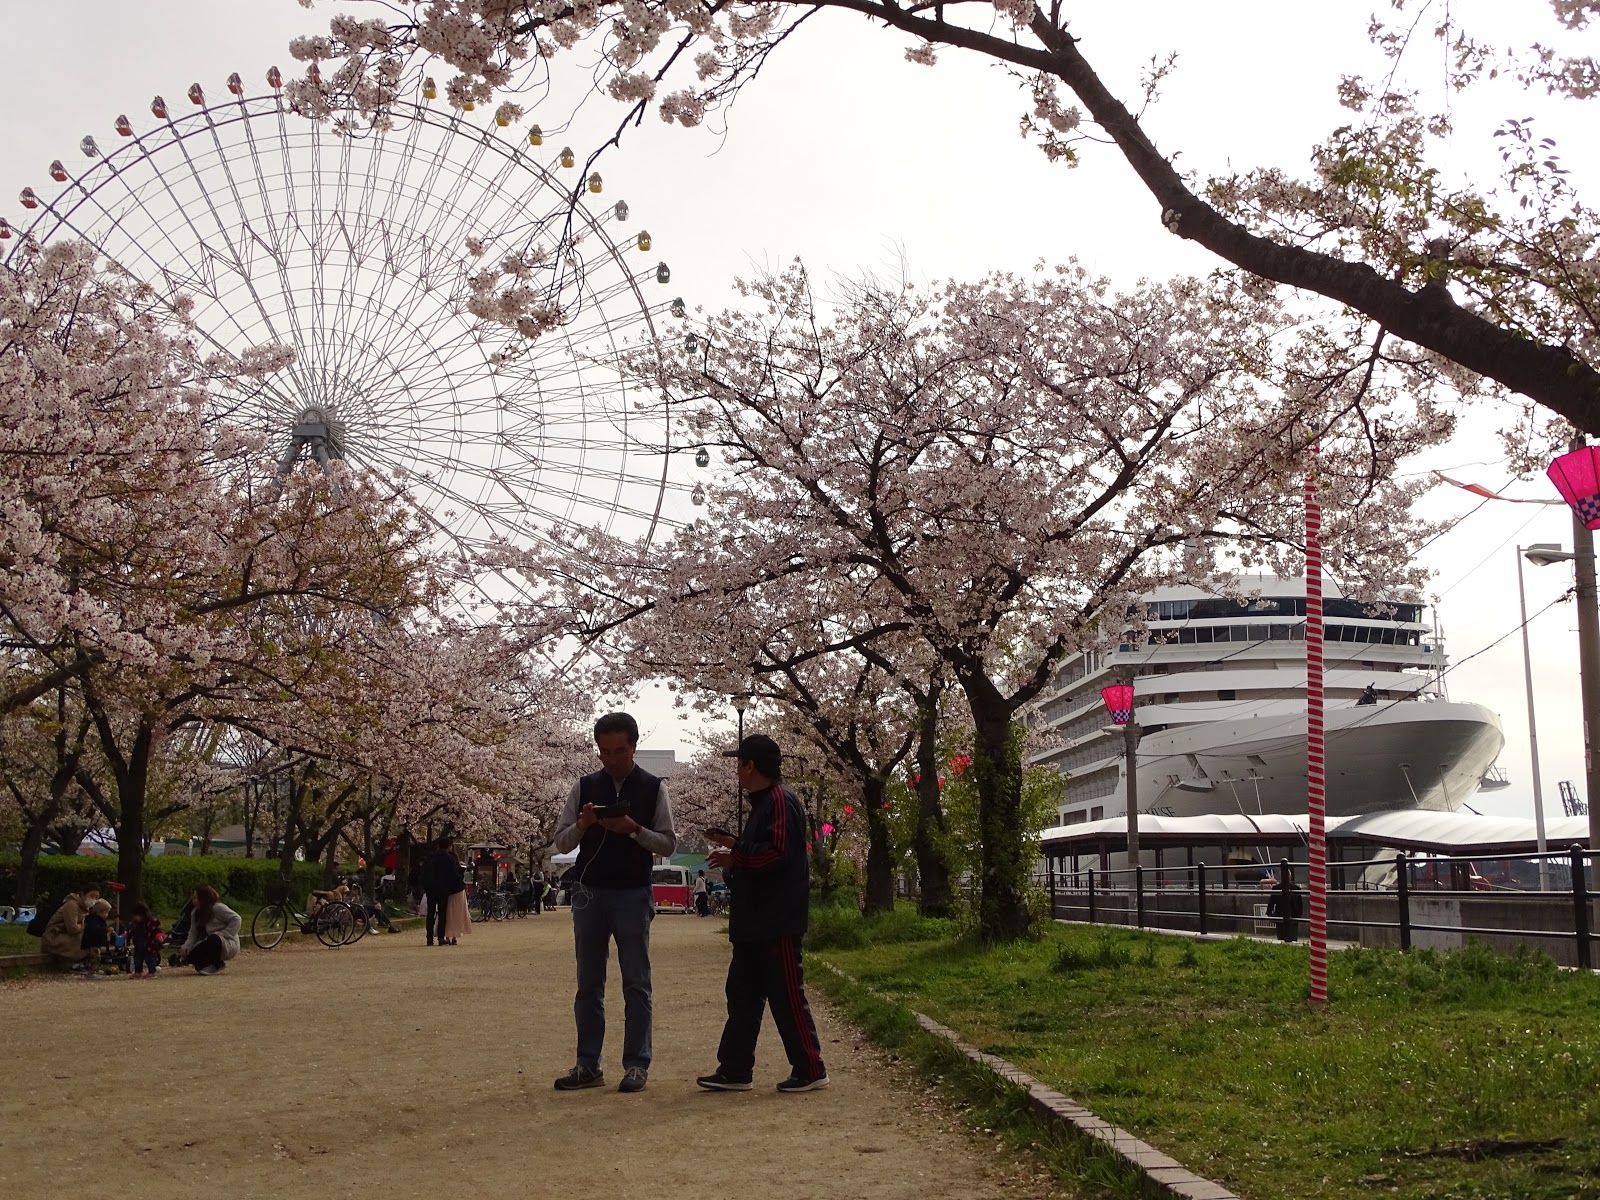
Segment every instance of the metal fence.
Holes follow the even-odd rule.
[[[1590,875],[1594,853],[1576,845],[1555,854],[1494,855],[1508,875],[1514,865],[1537,882],[1530,888],[1496,886],[1475,870],[1487,857],[1395,856],[1329,864],[1328,938],[1369,946],[1452,948],[1471,936],[1505,952],[1519,945],[1539,945],[1564,965],[1592,968],[1595,915]],[[1048,890],[1053,915],[1060,920],[1216,934],[1274,935],[1288,942],[1309,934],[1307,864],[1282,860],[1276,866],[1271,888],[1228,882],[1240,872],[1239,866],[1174,866],[1065,870],[1052,858],[1039,882]]]

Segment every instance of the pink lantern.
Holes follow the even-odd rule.
[[[1600,446],[1583,446],[1556,459],[1547,470],[1547,474],[1565,501],[1579,516],[1589,530],[1600,529]]]
[[[1121,726],[1128,724],[1131,719],[1134,705],[1134,688],[1132,684],[1118,684],[1101,688],[1101,694],[1106,708],[1114,724]]]
[[[821,833],[825,836],[831,836],[834,831],[834,826],[830,823],[824,823],[821,827]]]

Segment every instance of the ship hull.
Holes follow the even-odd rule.
[[[1400,809],[1454,810],[1471,797],[1504,744],[1496,714],[1478,704],[1435,702],[1335,709],[1327,712],[1327,813],[1333,817]],[[1306,723],[1303,713],[1294,716],[1278,713],[1170,727],[1144,735],[1139,746],[1139,811],[1177,817],[1230,813],[1306,813]],[[1118,771],[1116,791],[1097,801],[1106,817],[1126,812],[1121,765],[1109,762],[1100,769]],[[1074,815],[1073,783],[1069,782],[1062,812],[1063,821],[1090,819]],[[1091,768],[1073,777],[1086,780],[1100,773]]]

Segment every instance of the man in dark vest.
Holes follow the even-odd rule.
[[[830,1085],[803,985],[800,943],[808,922],[809,881],[805,813],[798,799],[781,781],[781,750],[769,736],[755,734],[743,738],[736,753],[739,786],[750,796],[749,816],[737,838],[708,832],[707,837],[720,847],[708,856],[709,866],[722,868],[731,893],[732,906],[728,930],[733,952],[726,983],[728,1015],[718,1051],[718,1070],[696,1081],[707,1090],[746,1091],[752,1088],[755,1051],[764,1009],[770,1009],[790,1064],[790,1076],[776,1085],[779,1092],[800,1094]]]
[[[557,1091],[603,1086],[601,1059],[605,1030],[604,997],[610,941],[616,941],[625,1008],[621,1092],[643,1091],[652,1055],[652,1000],[648,942],[654,911],[651,882],[654,856],[671,856],[677,842],[666,783],[633,764],[639,733],[635,719],[626,713],[609,713],[596,721],[594,735],[602,769],[579,780],[569,793],[554,845],[561,854],[578,847],[578,858],[568,873],[577,963],[577,988],[574,1006],[577,1034],[576,1064],[555,1081]]]

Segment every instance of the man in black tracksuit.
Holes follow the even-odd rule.
[[[722,868],[732,896],[729,933],[733,951],[726,986],[728,1017],[718,1050],[718,1070],[696,1081],[709,1090],[750,1090],[763,1008],[770,1007],[792,1069],[790,1077],[777,1085],[780,1092],[804,1092],[828,1086],[829,1081],[803,985],[800,943],[808,922],[809,879],[804,812],[798,799],[782,785],[780,749],[771,738],[758,734],[745,737],[737,750],[739,784],[750,797],[750,814],[739,837],[713,837],[720,847],[709,856],[710,866]]]

